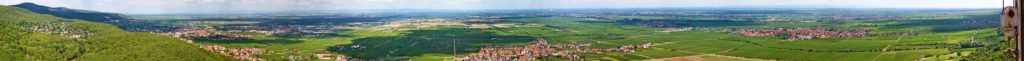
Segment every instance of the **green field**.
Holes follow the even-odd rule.
[[[938,17],[930,18],[832,21],[812,22],[786,21],[756,21],[743,18],[712,18],[657,16],[616,16],[594,17],[536,17],[528,16],[497,18],[499,21],[492,24],[520,24],[512,27],[500,28],[471,29],[464,25],[454,25],[406,30],[369,30],[365,29],[345,30],[335,33],[340,36],[310,37],[293,37],[244,33],[236,33],[241,34],[259,35],[253,38],[241,40],[198,40],[199,44],[212,44],[226,46],[233,48],[263,48],[276,52],[257,56],[272,60],[288,60],[290,56],[299,56],[306,60],[317,60],[310,55],[324,53],[343,55],[358,59],[369,60],[378,60],[449,61],[465,55],[476,53],[475,49],[485,46],[523,46],[537,38],[547,39],[550,44],[590,44],[587,48],[616,48],[627,45],[654,44],[653,48],[638,49],[637,52],[620,52],[616,51],[602,52],[594,52],[575,54],[583,57],[587,60],[644,60],[689,57],[685,59],[696,59],[718,61],[729,61],[738,60],[742,61],[777,60],[808,61],[903,61],[926,60],[1003,60],[1007,58],[1000,50],[1006,43],[1001,37],[1001,29],[991,23],[979,22],[997,20],[996,14],[988,12],[970,12],[965,14],[951,15],[917,15],[927,13],[898,13],[911,17]],[[865,31],[871,36],[838,38],[826,38],[799,40],[786,39],[782,36],[756,37],[747,37],[719,30],[754,29],[774,29],[776,28],[827,28],[831,30],[848,31]],[[657,32],[662,30],[682,27],[694,27],[698,30],[671,32]],[[820,16],[791,14],[800,17],[790,17],[785,19],[801,19],[816,18]],[[561,61],[566,59],[557,57],[542,57],[536,59],[545,60]],[[665,23],[665,25],[636,24],[652,22]],[[540,24],[533,26],[523,26],[522,24]],[[410,25],[402,28],[415,28]]]
[[[700,30],[665,33],[656,31],[667,28],[635,25],[624,25],[616,23],[585,23],[583,18],[555,17],[512,18],[507,23],[542,24],[546,27],[518,27],[498,29],[466,29],[455,27],[400,31],[384,31],[354,30],[337,33],[350,36],[339,37],[303,38],[264,36],[250,40],[228,41],[201,41],[201,43],[210,43],[234,47],[249,47],[266,48],[273,51],[287,51],[282,54],[268,54],[263,57],[271,59],[284,59],[275,56],[304,56],[328,51],[346,55],[356,58],[374,60],[452,60],[452,54],[461,55],[475,53],[472,49],[492,45],[514,46],[526,44],[535,38],[545,38],[555,44],[594,43],[588,48],[614,48],[624,45],[635,45],[649,43],[659,43],[655,48],[643,49],[631,53],[621,52],[588,53],[578,54],[590,60],[640,60],[714,54],[751,59],[768,60],[827,61],[831,60],[898,61],[910,61],[933,57],[950,57],[950,54],[961,52],[972,52],[979,48],[985,48],[1002,43],[996,27],[978,28],[960,28],[956,30],[937,27],[925,27],[934,25],[925,24],[915,25],[899,25],[901,24],[914,23],[914,21],[885,24],[890,22],[855,21],[832,23],[755,23],[758,25],[738,25],[732,26],[720,25],[708,25],[714,28],[728,29],[745,28],[755,29],[762,28],[832,27],[851,27],[843,29],[852,30],[871,30],[871,34],[881,34],[897,32],[920,32],[920,34],[906,35],[883,35],[864,37],[799,40],[787,40],[780,37],[746,37],[733,34],[708,30]],[[883,26],[854,26],[863,23],[880,24]],[[966,25],[941,25],[944,26],[992,26],[988,25],[964,24]],[[723,59],[725,58],[710,55],[708,59]],[[959,58],[971,55],[955,55]],[[358,45],[363,48],[351,48]],[[832,24],[842,24],[839,26],[832,26]],[[709,24],[690,24],[694,25],[707,25]]]
[[[270,61],[332,61],[336,58],[344,58],[350,61],[456,61],[506,58],[510,61],[523,59],[537,61],[728,61],[1012,61],[1012,57],[1008,55],[1009,47],[1015,41],[1007,41],[1000,26],[1001,14],[998,8],[972,8],[968,9],[924,8],[893,9],[889,8],[666,8],[532,9],[457,10],[409,9],[389,10],[358,12],[324,10],[292,11],[288,9],[265,13],[259,10],[248,12],[241,8],[239,12],[214,12],[198,14],[163,14],[129,15],[37,5],[33,3],[24,3],[0,7],[0,61],[237,61],[252,58]],[[294,8],[313,8],[304,4],[299,4]],[[220,49],[215,46],[222,46],[228,49]],[[537,43],[542,40],[548,44]]]

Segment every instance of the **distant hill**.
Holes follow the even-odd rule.
[[[29,10],[29,11],[42,14],[47,14],[63,18],[84,20],[98,22],[114,22],[126,19],[128,18],[126,15],[114,13],[107,13],[94,11],[84,10],[72,9],[60,7],[54,8],[36,4],[32,3],[20,3],[22,4],[12,5],[12,6]]]
[[[223,56],[213,52],[205,51],[198,46],[187,43],[176,38],[148,33],[123,31],[112,25],[102,23],[92,22],[74,19],[68,19],[41,14],[34,13],[29,10],[7,6],[0,6],[0,54],[0,61],[225,61],[234,60],[229,57]],[[80,11],[55,9],[50,11],[42,11],[45,13],[56,14],[78,18],[96,19],[90,15],[104,16],[108,16],[108,14],[98,13],[81,13]],[[30,9],[34,9],[38,10],[47,7],[33,4],[21,4],[20,6]]]

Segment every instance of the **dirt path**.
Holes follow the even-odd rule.
[[[700,55],[683,56],[667,58],[655,58],[643,55],[636,55],[647,58],[649,59],[643,61],[708,61],[710,60],[703,57],[708,56],[719,57],[726,58],[726,60],[725,61],[739,60],[744,61],[777,61],[775,60],[758,59],[752,58],[738,57],[734,56],[720,55],[716,53],[703,53],[687,51],[676,51],[674,52],[678,52],[698,54]],[[655,43],[651,45],[653,46],[665,45],[667,44],[678,43],[681,41],[673,41],[671,42],[667,42]],[[621,45],[623,44],[610,43],[602,41],[596,41],[596,43],[608,44]],[[620,61],[610,57],[602,57],[602,59],[605,59],[618,61]],[[653,47],[650,49],[666,50],[665,48],[661,48]],[[718,52],[718,53],[729,52],[727,51],[723,51],[722,52]]]
[[[595,41],[595,43],[608,44],[618,45],[622,45],[624,44],[611,43],[603,41]],[[592,41],[593,41],[593,40],[592,39]]]
[[[686,56],[676,57],[666,58],[656,59],[644,60],[647,61],[708,61],[705,59],[701,57],[705,55],[694,55],[692,56]]]
[[[756,59],[740,57],[722,55],[714,54],[704,54],[702,55],[698,55],[686,56],[676,57],[666,58],[654,59],[644,60],[647,61],[777,61],[775,60]],[[710,57],[717,57],[726,58],[724,59],[706,58],[704,57]]]
[[[882,51],[883,52],[885,53],[881,53],[877,55],[876,54],[876,58],[875,56],[871,61],[876,61],[881,55],[888,54],[894,54],[897,52],[888,52],[888,48],[889,48],[894,45],[898,43],[900,41],[901,41],[904,36],[907,36],[905,35],[900,35],[897,39],[893,44],[890,44],[883,48]],[[912,29],[911,31],[913,31]]]
[[[777,61],[775,60],[760,59],[752,58],[738,57],[734,56],[720,55],[716,53],[702,53],[687,51],[677,51],[675,52],[691,53],[698,54],[700,55],[683,56],[667,58],[653,58],[643,61],[714,61],[712,60],[711,60],[703,58],[705,56],[710,56],[727,58],[730,59],[726,61],[730,61],[733,60],[752,61]],[[664,48],[651,48],[654,49],[664,50]],[[722,52],[717,52],[720,53],[727,52],[729,51],[724,51]]]
[[[602,57],[602,59],[605,59],[615,61],[621,61],[610,57]]]

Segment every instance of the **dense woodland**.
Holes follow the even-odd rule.
[[[226,61],[231,59],[212,52],[203,51],[198,46],[186,43],[176,38],[147,33],[123,31],[112,25],[102,23],[85,21],[76,19],[66,19],[54,16],[34,13],[28,10],[9,6],[0,6],[0,35],[0,52],[0,61],[66,61],[70,60],[75,61]]]

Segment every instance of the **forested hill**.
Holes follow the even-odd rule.
[[[77,19],[96,22],[113,22],[127,19],[127,16],[125,15],[114,13],[107,13],[94,11],[84,10],[72,9],[60,7],[56,8],[50,7],[45,6],[32,3],[20,3],[22,4],[12,5],[12,6],[29,10],[29,11],[42,14],[47,14],[63,18],[73,19]]]
[[[0,37],[0,54],[0,61],[220,61],[233,60],[228,57],[222,56],[216,53],[205,51],[199,47],[179,40],[180,39],[148,33],[132,32],[123,31],[112,25],[101,23],[72,19],[67,19],[41,14],[33,13],[28,10],[9,6],[0,6]]]

